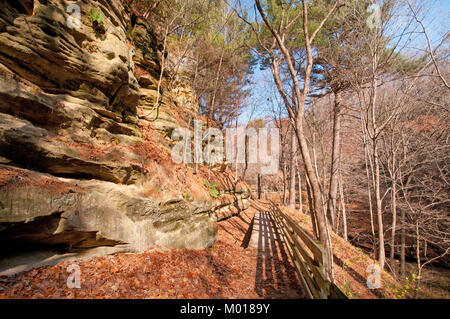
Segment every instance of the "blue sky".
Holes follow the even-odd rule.
[[[251,115],[252,119],[259,117],[263,117],[269,113],[270,106],[267,98],[272,98],[273,94],[273,90],[271,89],[272,77],[270,70],[261,71],[257,67],[253,76],[252,77],[253,86],[252,91],[252,98],[250,98],[247,108],[239,118],[239,122],[246,123]],[[427,1],[427,5],[431,7],[425,16],[424,23],[431,39],[433,45],[437,44],[444,34],[448,34],[450,30],[450,0],[419,0],[422,1]],[[410,45],[412,51],[418,48],[424,48],[426,45],[426,40],[423,34],[415,36]],[[254,16],[253,11],[253,0],[244,0],[241,2],[249,7],[251,12],[251,16]],[[251,112],[254,107],[255,111]]]

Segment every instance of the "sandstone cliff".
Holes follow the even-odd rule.
[[[217,221],[235,214],[248,207],[250,194],[247,184],[235,181],[227,168],[189,167],[172,163],[170,151],[175,142],[170,139],[171,131],[178,126],[192,129],[194,119],[200,118],[196,98],[189,85],[181,79],[170,81],[170,69],[164,73],[162,84],[157,86],[161,69],[161,46],[147,23],[134,15],[125,2],[120,0],[78,1],[81,9],[81,28],[68,28],[66,7],[71,3],[61,0],[6,0],[0,8],[0,272],[12,267],[23,270],[44,261],[52,262],[63,256],[97,255],[119,251],[141,251],[153,245],[176,247],[202,248],[211,246],[216,239]],[[205,181],[217,183],[220,194],[217,198],[211,197]],[[104,13],[101,23],[94,21],[89,13],[93,9]],[[157,98],[161,102],[155,107]]]

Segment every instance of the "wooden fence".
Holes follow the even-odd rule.
[[[325,251],[321,243],[315,240],[304,230],[289,216],[283,213],[278,206],[274,205],[271,214],[275,222],[283,235],[286,246],[301,282],[307,297],[311,299],[347,299],[347,297],[337,286],[326,279],[325,273],[326,261],[327,261]]]

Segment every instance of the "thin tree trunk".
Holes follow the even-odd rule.
[[[160,93],[163,77],[165,66],[165,61],[167,40],[169,29],[169,25],[171,24],[167,24],[165,31],[163,46],[162,58],[161,61],[161,68],[158,82],[157,91],[157,96],[154,104],[151,110],[148,114],[148,115],[152,115],[151,114],[156,107],[157,112],[156,113],[155,120],[158,119],[159,115],[159,107]]]
[[[296,159],[296,168],[298,183],[299,202],[299,210],[300,214],[303,214],[303,206],[302,189],[302,180],[301,178],[299,166],[297,158]]]
[[[361,129],[363,141],[364,149],[364,155],[366,172],[367,184],[367,190],[369,209],[370,217],[371,231],[373,247],[373,252],[376,256],[376,240],[374,224],[373,208],[372,199],[372,195],[371,182],[374,189],[374,183],[371,177],[371,172],[373,177],[373,167],[372,162],[370,158],[369,153],[367,134],[365,124],[368,124],[368,119],[364,117],[363,111],[360,111],[361,121]]]
[[[257,174],[257,187],[258,199],[261,199],[261,175],[259,174]]]
[[[295,210],[296,199],[295,190],[295,186],[296,156],[296,143],[294,134],[294,130],[292,128],[291,136],[291,140],[290,161],[290,179],[289,198],[290,202],[289,203],[289,207],[294,210]]]
[[[199,53],[197,51],[196,57],[196,61],[194,74],[192,82],[193,83],[193,87],[195,87],[195,83],[198,75],[199,57]]]
[[[347,227],[347,223],[346,210],[344,194],[343,187],[343,185],[341,171],[339,168],[339,194],[342,212],[343,222],[343,237],[346,241],[348,240]]]
[[[386,255],[385,254],[384,229],[383,225],[382,212],[382,203],[380,185],[380,163],[378,149],[378,136],[379,132],[376,120],[377,86],[377,78],[375,73],[376,67],[376,54],[375,52],[373,71],[374,73],[372,81],[371,92],[371,101],[370,105],[371,115],[371,123],[373,131],[373,135],[371,136],[372,144],[372,151],[374,171],[375,200],[377,216],[378,228],[378,260],[380,268],[384,269]]]
[[[301,134],[297,134],[297,136],[306,172],[310,183],[313,205],[312,205],[317,225],[319,238],[323,245],[327,254],[327,265],[323,265],[327,270],[328,278],[332,281],[334,280],[333,267],[332,263],[333,259],[331,243],[328,236],[326,214],[324,210],[324,206],[322,204],[322,195],[317,177],[315,173],[309,152],[306,139],[303,133],[303,126],[297,122],[297,132],[302,132]]]
[[[245,149],[244,154],[244,166],[242,174],[242,179],[245,180],[246,172],[248,168],[248,164],[249,150],[248,152],[249,146],[249,139],[247,135],[245,135],[244,140]]]
[[[397,190],[396,188],[396,184],[395,180],[393,180],[391,193],[392,193],[391,203],[392,207],[392,216],[393,214],[392,226],[391,237],[392,235],[391,242],[390,261],[392,269],[396,272],[395,259],[395,241],[397,222],[397,213],[396,194]]]
[[[316,139],[314,131],[312,134],[312,138],[311,149],[313,158],[314,171],[316,175],[318,184],[320,191],[320,196],[322,204],[322,207],[325,207],[325,201],[323,195],[323,189],[322,185],[324,185],[320,183],[320,177],[318,169],[317,159],[316,150]]]
[[[217,90],[217,87],[219,79],[221,69],[223,60],[224,52],[225,51],[223,45],[222,48],[220,60],[218,68],[216,75],[214,87],[214,90],[210,107],[209,114],[209,119],[212,120],[213,120],[214,113],[215,109],[215,102]]]
[[[374,40],[375,42],[372,53],[372,77],[371,86],[370,115],[372,130],[372,135],[370,136],[372,143],[372,151],[374,174],[373,172],[375,199],[375,206],[377,214],[378,230],[378,260],[380,268],[383,270],[385,265],[385,254],[384,231],[382,215],[382,203],[380,187],[380,168],[378,148],[378,136],[380,132],[377,123],[376,118],[377,96],[377,85],[378,87],[377,78],[378,58],[376,40],[378,35],[374,32]]]
[[[372,167],[371,163],[372,163],[368,158],[368,147],[366,141],[365,143],[364,149],[365,153],[365,158],[366,170],[367,180],[368,196],[369,208],[370,216],[371,232],[374,251],[375,253],[376,249],[376,240],[374,222],[373,210],[372,195],[372,190],[370,186],[371,181],[373,185],[373,180],[370,176],[370,171],[372,171],[371,167]]]
[[[406,217],[405,210],[401,208],[401,234],[400,255],[400,275],[402,279],[405,278],[406,272],[406,262],[405,258],[406,252],[406,230],[405,226],[406,222]]]
[[[380,186],[380,167],[378,151],[377,142],[376,140],[373,140],[373,151],[375,174],[375,195],[377,216],[378,228],[378,235],[379,245],[378,254],[379,252],[378,259],[380,268],[384,270],[385,260],[385,252],[384,231],[382,215],[382,204]]]
[[[283,192],[282,205],[286,205],[287,193],[287,180],[286,164],[284,159],[283,161],[282,167],[283,177]]]
[[[342,208],[337,207],[336,210],[337,210],[336,219],[336,228],[335,233],[339,235],[340,227],[340,220],[341,216]]]
[[[341,119],[341,99],[340,92],[335,92],[334,112],[333,123],[333,132],[332,155],[330,177],[329,192],[328,196],[327,209],[327,215],[329,219],[334,230],[336,230],[336,204],[338,185],[339,168],[340,154],[340,141]]]
[[[309,180],[307,176],[306,177],[306,181],[307,195],[308,199],[309,209],[313,230],[314,236],[317,237],[318,237],[318,232],[317,227],[316,220],[313,208],[313,202],[311,192],[311,188]]]
[[[416,254],[417,264],[418,274],[420,278],[421,270],[420,249],[420,242],[419,223],[419,219],[417,219],[416,224]],[[419,278],[417,281],[416,286],[415,297],[417,300],[418,295],[419,285],[420,283]]]

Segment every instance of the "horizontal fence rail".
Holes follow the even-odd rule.
[[[325,273],[326,259],[325,251],[321,243],[314,239],[289,216],[282,212],[278,206],[274,205],[270,213],[277,226],[281,231],[288,251],[304,289],[306,296],[311,299],[347,299],[347,296],[335,285],[326,279]]]

